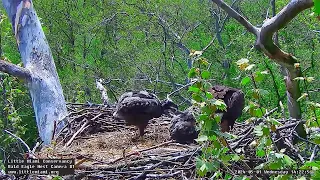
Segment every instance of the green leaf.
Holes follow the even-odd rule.
[[[256,82],[259,82],[263,80],[264,78],[264,74],[263,76],[262,72],[256,72],[254,78]]]
[[[207,91],[212,88],[212,84],[209,82],[204,82],[204,83],[203,87],[205,91]]]
[[[201,77],[204,79],[209,79],[210,75],[211,75],[209,71],[206,70],[201,73]]]
[[[209,169],[207,165],[207,163],[203,163],[199,170],[203,173],[203,175],[207,174],[207,173]]]
[[[258,89],[258,93],[263,96],[270,94],[269,93],[269,91],[264,89]]]
[[[269,128],[265,127],[264,126],[262,130],[264,135],[267,136],[271,133],[270,132]]]
[[[320,1],[318,0],[313,0],[314,4],[314,6],[313,10],[318,16],[320,13]]]
[[[270,146],[271,146],[272,142],[273,141],[269,138],[267,138],[265,144],[265,145]]]
[[[310,83],[310,82],[314,81],[315,78],[313,77],[306,77],[306,81]]]
[[[200,92],[200,89],[196,87],[192,86],[190,86],[189,89],[190,92],[195,92],[196,93]]]
[[[245,77],[241,80],[241,85],[245,86],[246,85],[251,81],[250,77],[247,76]]]
[[[256,136],[263,136],[262,126],[261,128],[261,126],[257,126],[254,128],[254,132]]]
[[[197,102],[202,102],[203,98],[198,94],[193,93],[192,95],[192,99],[196,101]]]
[[[283,156],[285,164],[289,166],[292,166],[293,165],[295,161],[288,156],[289,155],[285,155]]]
[[[206,163],[203,163],[201,167],[200,166],[200,171],[204,172],[207,171],[208,167],[207,167]]]
[[[235,161],[239,161],[240,160],[240,156],[236,154],[234,156],[233,154],[232,160]]]
[[[316,167],[320,169],[320,161],[311,161],[313,162],[307,161],[309,162],[305,162],[305,164],[300,168],[304,170],[310,169],[308,168],[310,167]]]
[[[263,113],[261,109],[260,108],[256,108],[256,110],[255,108],[253,112],[255,113],[253,113],[254,115],[255,116],[259,118],[261,118],[263,115]]]
[[[196,140],[197,142],[201,142],[208,141],[208,137],[206,135],[203,135],[199,136]]]
[[[202,58],[199,59],[200,64],[207,66],[210,64],[208,63],[207,59],[202,57]]]
[[[60,176],[57,176],[52,179],[53,180],[62,180],[64,179]]]
[[[208,120],[209,118],[207,114],[200,114],[199,116],[199,120],[204,121]]]
[[[196,76],[196,72],[194,67],[192,68],[191,68],[188,74],[189,79],[190,78],[194,78]]]
[[[217,99],[219,100],[215,100],[213,103],[213,105],[216,105],[219,110],[226,110],[227,107],[223,100]]]
[[[203,85],[202,81],[197,81],[193,86],[200,88],[204,87],[203,86]]]
[[[207,169],[206,162],[198,158],[196,160],[196,166],[198,170],[199,171],[197,171],[199,175],[203,177],[204,176],[207,174]]]
[[[281,163],[277,162],[273,162],[269,164],[270,169],[274,170],[282,168],[281,167]]]
[[[227,173],[224,178],[225,179],[231,179],[233,176]]]
[[[317,135],[312,136],[313,142],[319,145],[320,145],[320,134],[315,134]]]
[[[245,58],[243,58],[239,60],[235,63],[238,65],[240,65],[249,63],[249,60]]]
[[[245,68],[245,71],[249,71],[253,69],[252,68],[256,65],[255,64],[251,64]]]
[[[265,151],[262,149],[257,149],[256,154],[258,157],[264,157],[265,155]]]
[[[210,137],[209,135],[209,140],[212,141],[216,141],[217,140],[217,136],[213,135],[211,135]]]
[[[213,99],[213,94],[209,92],[206,92],[206,97],[209,99]]]
[[[221,121],[221,116],[217,115],[215,115],[214,120],[218,123],[222,122]]]
[[[15,93],[21,93],[23,92],[19,89],[13,89]]]
[[[207,116],[213,113],[215,111],[207,106],[205,106],[201,108],[201,110],[202,112],[207,114]]]

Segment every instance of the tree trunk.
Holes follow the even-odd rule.
[[[39,134],[45,145],[49,145],[53,137],[53,134],[59,132],[64,125],[67,114],[67,110],[62,88],[57,74],[56,69],[49,45],[46,39],[37,15],[33,7],[33,4],[31,0],[3,0],[2,3],[7,12],[13,27],[19,50],[23,62],[24,68],[19,67],[4,61],[0,61],[0,70],[23,79],[25,80],[30,92],[35,113]]]

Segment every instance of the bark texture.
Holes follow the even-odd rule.
[[[13,66],[2,66],[1,70],[7,72],[12,75],[16,76],[20,74],[25,74],[29,76],[24,78],[25,79],[30,92],[35,113],[39,134],[45,145],[50,144],[54,133],[57,133],[64,125],[64,120],[67,115],[67,110],[65,100],[60,82],[57,74],[56,69],[50,48],[44,34],[38,17],[33,7],[33,4],[31,0],[3,0],[2,2],[5,9],[11,22],[23,64],[24,68],[20,69],[17,67],[13,73],[8,70],[8,67],[15,67]]]

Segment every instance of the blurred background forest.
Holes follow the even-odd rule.
[[[64,93],[67,102],[80,103],[90,102],[101,104],[101,95],[95,84],[96,77],[104,79],[104,85],[108,90],[108,94],[113,103],[124,92],[128,90],[146,90],[156,93],[162,100],[168,94],[188,83],[187,75],[191,66],[191,60],[189,54],[194,50],[205,50],[203,55],[209,62],[212,75],[212,84],[221,84],[242,89],[245,94],[247,105],[251,101],[256,101],[256,89],[259,89],[260,96],[259,105],[264,108],[269,110],[279,106],[279,101],[286,105],[286,91],[281,68],[262,53],[254,49],[255,37],[251,34],[241,25],[210,1],[202,0],[143,1],[117,0],[74,0],[70,1],[60,0],[37,0],[34,5],[51,49]],[[302,92],[308,92],[308,98],[314,101],[318,100],[319,94],[318,80],[320,75],[317,71],[319,67],[319,22],[312,14],[311,9],[303,12],[278,33],[278,41],[281,48],[297,57],[300,61],[300,65],[304,76],[314,77],[314,80],[301,86]],[[20,80],[0,72],[0,129],[10,129],[32,146],[37,138],[37,130],[29,92]],[[273,11],[279,12],[290,0],[255,0],[231,1],[226,2],[257,26],[273,16]],[[0,54],[15,64],[21,64],[20,56],[16,44],[11,25],[4,10],[1,8],[0,39]],[[235,62],[243,58],[248,58],[255,66],[255,71],[262,76],[255,83],[245,81],[247,74],[239,70]],[[171,97],[179,105],[180,109],[184,109],[190,105],[190,95],[186,88]],[[302,103],[303,119],[313,119],[320,115],[317,111],[311,111],[306,104]],[[0,133],[1,147],[14,144],[15,140]],[[247,112],[240,118],[244,120],[250,117]],[[270,2],[275,2],[275,10]]]

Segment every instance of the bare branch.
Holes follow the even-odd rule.
[[[7,130],[4,130],[4,132],[5,132],[13,137],[19,141],[27,148],[28,154],[31,158],[36,157],[34,155],[34,151],[31,151],[30,147],[24,142],[21,138]]]
[[[19,78],[21,79],[30,80],[31,78],[31,74],[28,70],[24,68],[11,63],[7,61],[1,60],[0,61],[0,71],[4,72]]]
[[[101,99],[103,100],[103,104],[108,105],[109,105],[109,98],[107,94],[107,90],[102,84],[102,79],[96,79],[96,84],[97,90],[98,88],[101,94]]]
[[[261,33],[263,34],[265,33],[269,35],[271,35],[277,31],[282,28],[292,20],[293,18],[306,9],[310,8],[314,5],[313,0],[292,0],[289,4],[282,9],[277,15],[270,19],[265,22],[264,23],[261,29]]]
[[[259,32],[259,29],[251,24],[248,20],[247,20],[241,15],[228,5],[222,0],[211,0],[224,10],[232,17],[238,21],[241,24],[250,32],[258,36]]]
[[[272,38],[274,33],[275,33],[280,29],[284,27],[287,24],[296,16],[304,10],[309,8],[313,6],[313,1],[311,0],[292,0],[289,4],[282,9],[277,15],[272,18],[265,21],[261,28],[260,35],[259,35],[257,40],[257,44],[266,54],[269,58],[277,60],[278,63],[287,67],[289,71],[292,71],[292,65],[297,62],[296,58],[288,53],[284,52],[274,43]]]

